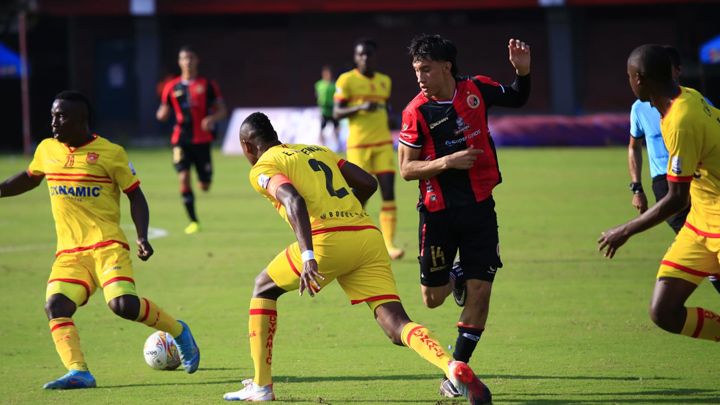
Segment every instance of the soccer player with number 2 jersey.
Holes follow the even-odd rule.
[[[376,191],[377,183],[373,176],[355,165],[340,158],[324,146],[282,144],[266,115],[258,112],[246,118],[240,129],[240,141],[245,155],[251,164],[250,181],[255,190],[269,200],[294,231],[297,241],[279,253],[256,278],[249,314],[249,332],[251,356],[255,367],[255,377],[243,381],[243,389],[225,394],[225,400],[257,402],[275,400],[271,370],[273,342],[279,319],[276,300],[287,291],[299,290],[300,296],[306,291],[312,297],[336,279],[353,304],[367,303],[381,327],[394,344],[407,346],[444,372],[473,405],[491,403],[490,392],[465,363],[454,361],[428,329],[410,320],[401,304],[382,235],[361,205]]]

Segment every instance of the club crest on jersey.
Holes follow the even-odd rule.
[[[466,101],[469,107],[474,109],[480,106],[480,100],[478,96],[474,94],[469,94],[466,100]]]
[[[88,153],[86,158],[86,162],[91,165],[92,165],[96,164],[99,158],[99,155],[95,153]]]
[[[672,163],[671,168],[672,172],[676,174],[680,174],[682,171],[682,158],[678,156],[673,156],[671,160]]]
[[[456,122],[457,128],[454,132],[456,135],[471,129],[470,125],[466,124],[461,116],[456,119]]]
[[[205,91],[205,87],[201,84],[197,84],[194,89],[196,94],[203,94]]]
[[[408,129],[409,125],[407,123],[403,123],[402,130],[405,131]]]

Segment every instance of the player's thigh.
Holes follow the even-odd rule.
[[[494,200],[490,197],[485,200],[471,205],[460,207],[452,221],[453,233],[458,241],[458,246],[463,270],[465,278],[493,282],[497,269],[501,267],[497,217],[494,207]]]
[[[93,254],[95,258],[95,277],[100,288],[102,288],[106,302],[123,295],[132,295],[137,296],[135,285],[133,266],[129,250],[118,244],[114,244],[93,250]]]
[[[205,183],[211,183],[212,180],[213,170],[211,152],[211,144],[209,143],[194,145],[193,148],[193,154],[192,161],[195,166],[199,181]]]
[[[374,312],[377,306],[390,301],[399,301],[399,295],[391,268],[390,259],[381,234],[376,228],[357,231],[335,232],[333,236],[333,243],[340,246],[337,254],[339,259],[351,265],[350,271],[338,276],[338,282],[343,289],[353,305],[366,302]]]
[[[94,261],[90,251],[82,251],[84,252],[65,253],[57,257],[52,269],[46,288],[46,300],[55,294],[62,294],[74,302],[79,307],[85,305],[97,288],[96,282],[92,275],[94,268]]]
[[[687,227],[683,227],[680,231],[672,245],[668,250],[662,260],[657,276],[657,278],[668,277],[684,279],[697,285],[707,276],[720,274],[719,255],[718,250],[720,242],[716,239],[703,237],[698,235]]]
[[[457,249],[456,241],[452,232],[451,223],[452,213],[448,209],[435,212],[428,212],[423,209],[419,215],[419,258],[421,281],[421,285],[427,287],[439,287],[447,285],[449,281],[449,274]]]
[[[350,269],[352,264],[342,247],[332,243],[331,236],[335,233],[328,233],[313,236],[313,249],[315,258],[318,264],[318,271],[326,279],[317,281],[321,289],[333,281],[337,277]],[[303,264],[299,244],[295,242],[276,255],[267,267],[267,273],[276,285],[286,291],[298,290],[300,277],[303,270]]]
[[[172,153],[173,166],[177,172],[185,171],[190,170],[192,163],[191,159],[188,152],[187,146],[182,144],[178,144],[173,146]]]
[[[396,169],[395,156],[395,152],[391,143],[384,145],[376,146],[371,148],[372,157],[371,158],[374,171],[373,173],[377,175],[384,174],[394,174]]]
[[[352,163],[358,166],[369,173],[374,174],[375,172],[372,159],[372,149],[368,147],[362,147],[358,148],[347,148],[347,160]]]

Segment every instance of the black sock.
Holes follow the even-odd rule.
[[[187,212],[192,222],[197,222],[197,219],[195,211],[194,202],[194,195],[191,189],[190,191],[182,192],[182,200],[185,206]]]
[[[485,328],[476,328],[458,325],[458,332],[459,334],[456,343],[453,355],[454,359],[463,362],[468,363]]]

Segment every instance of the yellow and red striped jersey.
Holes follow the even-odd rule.
[[[283,144],[267,149],[252,168],[249,175],[251,183],[257,192],[266,197],[273,205],[285,221],[289,223],[285,207],[271,195],[267,188],[272,177],[281,174],[288,178],[300,195],[304,198],[309,215],[313,234],[341,230],[376,228],[375,224],[352,193],[339,168],[345,162],[326,147],[310,145],[293,145]]]
[[[48,185],[53,215],[56,225],[57,239],[57,256],[63,253],[90,249],[118,242],[128,248],[126,236],[119,225],[120,217],[119,195],[121,190],[127,193],[138,187],[140,183],[124,149],[97,135],[93,135],[94,140],[76,148],[70,147],[53,138],[47,139],[41,142],[28,169],[30,176],[45,176]]]
[[[347,142],[347,148],[374,146],[392,142],[388,124],[387,104],[390,97],[392,84],[389,76],[375,71],[372,78],[365,77],[357,68],[340,75],[336,82],[335,100],[346,101],[348,106],[355,106],[370,101],[378,102],[378,108],[374,111],[360,111],[348,117],[349,121],[349,132]]]
[[[691,182],[690,191],[692,208],[687,218],[687,226],[702,236],[720,237],[720,110],[710,106],[702,95],[694,89],[681,87],[680,94],[676,97],[661,123],[662,135],[669,153],[667,180],[678,182]]]

